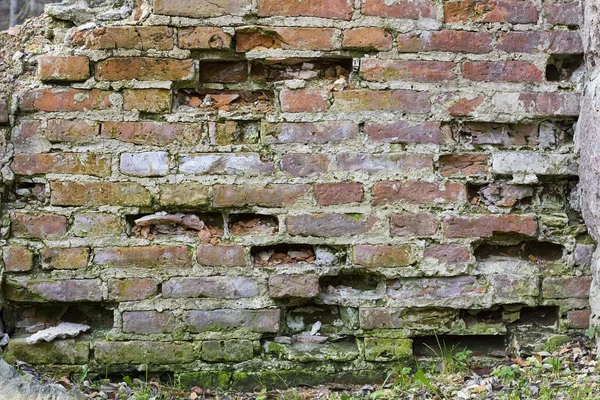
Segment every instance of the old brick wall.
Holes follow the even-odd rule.
[[[3,317],[12,339],[3,356],[36,364],[89,365],[98,370],[125,371],[146,363],[151,372],[177,372],[186,383],[247,388],[262,384],[371,381],[385,377],[387,367],[419,357],[433,336],[474,345],[486,356],[542,349],[588,327],[590,264],[594,246],[579,212],[577,165],[573,141],[584,75],[579,3],[520,0],[491,1],[317,0],[154,0],[123,11],[114,19],[52,10],[60,19],[47,19],[43,38],[23,47],[16,79],[5,85],[0,117],[8,162],[3,209]],[[77,339],[32,346],[25,343],[28,326],[50,326],[60,321],[89,323],[93,331]]]

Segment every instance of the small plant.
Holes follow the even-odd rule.
[[[255,400],[266,400],[267,398],[267,389],[264,387],[263,387],[260,392],[258,396],[257,396]]]
[[[448,347],[444,341],[440,342],[439,337],[435,336],[438,347],[437,350],[426,344],[425,345],[436,357],[441,359],[441,374],[464,372],[468,371],[468,366],[467,362],[468,358],[473,352],[465,348],[461,351],[457,351],[459,343]]]

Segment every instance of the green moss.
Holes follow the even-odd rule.
[[[90,343],[86,341],[62,340],[48,343],[43,342],[32,345],[28,344],[24,338],[17,338],[10,341],[3,359],[9,363],[13,363],[18,360],[33,364],[77,364],[82,365],[88,363]]]
[[[375,338],[364,338],[364,358],[368,361],[399,361],[404,365],[409,365],[413,363],[412,340],[408,339],[397,339]]]
[[[283,389],[295,386],[304,385],[308,385],[315,386],[326,383],[333,382],[334,376],[327,373],[311,371],[309,366],[306,370],[294,370],[266,371],[258,373],[253,373],[237,372],[233,374],[232,387],[233,390],[249,391],[260,390],[264,388],[269,389]]]
[[[176,380],[181,389],[186,390],[194,386],[207,389],[214,389],[219,388],[224,389],[228,389],[230,385],[231,374],[223,371],[202,371],[200,372],[181,373],[176,375]]]
[[[564,335],[557,335],[548,338],[547,342],[542,345],[542,350],[551,353],[561,348],[571,340],[570,336]]]

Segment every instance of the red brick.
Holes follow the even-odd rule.
[[[574,2],[570,3],[543,3],[543,10],[547,23],[557,25],[568,25],[577,26],[581,24],[581,17],[583,14],[581,6],[578,2]]]
[[[334,183],[316,184],[314,190],[316,199],[319,205],[324,206],[337,205],[362,202],[364,197],[363,185],[361,183],[353,182],[342,182],[340,183]]]
[[[169,333],[172,332],[176,324],[176,319],[173,313],[169,311],[157,312],[159,311],[128,311],[123,313],[123,332],[128,333],[142,334],[146,335],[153,334]]]
[[[86,143],[92,142],[98,139],[100,132],[100,124],[96,122],[77,120],[72,121],[66,120],[55,119],[47,121],[47,127],[45,130],[45,137],[51,142],[63,142]]]
[[[353,253],[353,260],[354,264],[366,267],[378,268],[379,267],[399,267],[408,266],[418,261],[418,249],[410,245],[396,245],[392,246],[380,245],[355,245]]]
[[[132,58],[124,57],[122,58],[110,58],[97,63],[95,69],[95,76],[97,80],[102,81],[138,80],[145,81],[152,80],[175,81],[193,81],[195,74],[195,69],[193,60],[188,59],[184,60],[142,57]]]
[[[252,0],[154,0],[154,13],[159,14],[197,18],[216,17],[230,14],[233,15],[244,15],[250,13],[252,5]]]
[[[5,270],[7,272],[23,272],[30,271],[33,267],[33,252],[27,248],[15,246],[4,246],[3,249],[3,258]]]
[[[448,113],[452,116],[468,116],[478,108],[484,101],[484,97],[465,98],[458,96],[453,96],[448,102],[447,107]],[[442,96],[441,101],[447,100],[449,99],[444,98],[447,96]]]
[[[120,218],[115,215],[100,213],[94,213],[90,212],[88,213],[76,214],[73,218],[73,224],[70,231],[77,237],[98,237],[118,235],[123,231]]]
[[[243,329],[246,331],[263,333],[264,332],[275,333],[279,331],[281,313],[279,309],[248,310],[244,309],[219,309],[210,311],[200,310],[192,310],[184,312],[183,319],[187,326],[189,331],[196,333],[211,331],[216,331],[220,332],[238,329]]]
[[[535,216],[529,215],[490,215],[479,215],[455,217],[448,217],[444,219],[443,224],[447,237],[491,237],[497,234],[514,234],[528,236],[536,236],[538,229],[538,225]]]
[[[579,54],[583,53],[583,47],[581,37],[579,31],[558,30],[556,31],[540,31],[518,32],[508,32],[503,34],[498,38],[497,49],[509,53],[537,53],[562,54]]]
[[[93,264],[107,267],[128,268],[140,267],[144,268],[165,267],[171,268],[176,267],[187,267],[191,266],[192,262],[191,254],[188,247],[184,246],[164,246],[117,247],[99,248],[94,250]]]
[[[561,299],[568,298],[588,299],[589,297],[592,278],[591,276],[582,276],[578,277],[549,277],[544,279],[542,283],[542,296],[545,298]]]
[[[158,290],[158,281],[151,278],[128,278],[124,279],[108,279],[108,300],[120,302],[127,301],[137,301],[150,298],[156,295]]]
[[[249,76],[248,63],[244,61],[237,62],[202,62],[200,65],[200,82],[205,83],[243,83],[247,81]]]
[[[461,0],[444,2],[444,22],[486,22],[490,23],[497,22],[504,22],[524,24],[529,23],[536,23],[538,18],[537,8],[533,2],[520,0]]]
[[[172,144],[194,145],[198,143],[201,135],[202,128],[200,124],[169,123],[151,122],[107,122],[102,124],[101,135],[104,137],[136,144],[162,146]]]
[[[432,0],[416,0],[412,1],[408,0],[402,0],[394,2],[393,3],[385,0],[366,0],[362,6],[361,11],[363,15],[375,16],[393,18],[418,20],[419,19],[425,18],[436,19],[436,10]]]
[[[408,237],[422,237],[435,235],[437,231],[439,222],[434,215],[425,212],[413,213],[407,213],[397,214],[391,215],[391,231],[395,236]]]
[[[342,47],[346,49],[355,49],[369,51],[387,51],[392,49],[393,43],[393,35],[381,28],[366,27],[364,28],[356,28],[345,30],[344,33],[342,43]]]
[[[93,89],[94,90],[84,90],[65,88],[44,88],[42,89],[31,89],[24,93],[21,98],[20,107],[23,111],[69,112],[88,110],[103,110],[111,107],[111,102],[109,97],[112,92]]]
[[[166,298],[208,298],[231,299],[251,298],[260,295],[262,287],[251,277],[229,276],[191,277],[172,278],[163,284],[162,289],[162,295]]]
[[[334,92],[334,103],[331,111],[343,112],[382,111],[400,111],[421,114],[428,113],[431,107],[429,97],[427,92],[423,92],[406,90],[386,90],[382,91],[366,90],[345,90],[344,92]]]
[[[296,28],[274,27],[256,27],[256,28],[236,30],[236,50],[239,52],[245,52],[257,49],[263,50],[268,49],[301,50],[333,50],[335,47],[335,29],[329,28]]]
[[[488,174],[488,156],[484,154],[452,154],[448,155],[444,155],[439,157],[439,169],[440,175],[445,177],[452,176],[461,176],[484,175]]]
[[[518,96],[518,105],[527,113],[537,116],[578,116],[580,111],[581,93],[571,92],[556,92],[552,93],[523,93]]]
[[[338,143],[356,139],[359,131],[357,123],[349,121],[336,121],[332,122],[302,123],[280,123],[274,124],[262,123],[261,134],[263,142],[268,143]]]
[[[283,155],[281,161],[281,170],[295,177],[305,177],[313,175],[323,174],[328,171],[329,159],[326,155],[320,154],[291,153]]]
[[[205,266],[236,267],[241,267],[246,266],[247,263],[245,254],[244,247],[239,245],[199,245],[197,255],[198,263]]]
[[[386,181],[376,183],[372,190],[373,194],[373,205],[392,204],[399,202],[404,202],[420,204],[435,203],[460,202],[466,202],[467,198],[466,186],[461,183],[455,183],[449,182],[444,184],[419,181]]]
[[[457,64],[453,62],[431,61],[414,61],[392,60],[363,59],[361,65],[360,73],[364,80],[380,82],[399,81],[432,82],[442,82],[455,80],[457,77],[453,70]]]
[[[86,81],[90,76],[89,58],[82,56],[43,56],[38,59],[38,76],[43,81]]]
[[[57,239],[62,237],[66,234],[67,224],[67,220],[64,216],[49,214],[29,214],[15,213],[11,225],[11,229],[13,237],[45,239]]]
[[[533,64],[521,61],[499,61],[495,62],[464,62],[462,68],[462,73],[464,78],[476,81],[501,82],[539,82],[544,80],[544,73]]]
[[[317,296],[320,292],[318,276],[313,274],[303,274],[301,275],[276,275],[270,276],[268,281],[269,297],[274,298],[312,298]]]
[[[231,49],[232,41],[232,36],[224,32],[222,28],[214,27],[193,27],[189,28],[180,28],[178,34],[178,39],[179,47],[183,49],[216,50],[227,50]]]
[[[28,176],[44,174],[64,174],[91,175],[101,177],[106,177],[110,175],[111,171],[111,156],[91,153],[45,153],[43,154],[16,154],[11,165],[13,172],[17,175],[23,175]]]
[[[89,255],[89,250],[86,248],[46,248],[39,251],[43,269],[57,269],[61,270],[70,269],[83,269],[87,267]]]
[[[88,49],[101,50],[124,49],[167,51],[174,48],[173,29],[166,26],[117,26],[113,27],[100,27],[75,35],[70,45],[77,46],[85,45]]]
[[[364,126],[364,131],[370,141],[390,143],[410,143],[433,144],[444,144],[446,140],[443,135],[439,122],[419,122],[398,121],[390,123],[382,123],[366,122]]]
[[[170,90],[162,89],[143,89],[139,90],[123,90],[123,107],[125,111],[136,110],[141,112],[156,113],[168,113],[171,111],[172,103],[172,94]]]
[[[213,207],[243,207],[250,206],[273,207],[282,207],[291,206],[310,190],[310,186],[303,184],[276,184],[267,186],[245,185],[215,185]]]
[[[395,173],[433,172],[433,160],[431,155],[419,154],[398,153],[384,154],[348,153],[342,153],[337,156],[337,169],[345,171],[363,171],[369,173],[388,172],[392,171]]]
[[[492,51],[492,37],[490,33],[486,32],[478,32],[460,31],[445,30],[441,31],[424,31],[420,33],[413,33],[399,34],[397,40],[399,52],[411,52],[409,53],[432,51],[441,51],[463,53],[469,53],[484,54]]]
[[[307,16],[349,20],[352,18],[353,10],[353,0],[307,0],[303,1],[291,0],[258,0],[258,16]]]
[[[152,201],[150,193],[147,189],[135,182],[51,182],[51,204],[57,206],[100,206],[104,205],[121,206],[149,206]]]
[[[373,217],[357,214],[335,214],[317,214],[295,215],[288,215],[287,220],[287,225],[288,233],[293,236],[339,237],[359,235],[367,233],[371,230],[377,219]]]
[[[591,310],[574,310],[567,312],[567,320],[570,327],[580,329],[587,329],[590,324]]]
[[[466,263],[471,260],[471,250],[469,246],[454,244],[444,244],[440,245],[427,246],[424,251],[424,259],[434,259],[441,264],[449,264]]]
[[[103,300],[101,280],[97,279],[73,279],[69,280],[32,280],[13,282],[2,291],[6,299],[15,301],[36,302],[44,303],[49,301],[60,302],[99,302]]]
[[[257,175],[271,175],[274,171],[274,163],[270,161],[262,161],[261,154],[255,153],[204,153],[200,154],[190,154],[181,156],[180,163],[179,172],[191,175],[209,175],[213,174],[217,175],[221,174],[242,175],[248,176]]]
[[[298,90],[282,90],[280,95],[281,107],[282,111],[294,113],[303,112],[326,112],[329,108],[329,91],[322,89],[300,89]]]

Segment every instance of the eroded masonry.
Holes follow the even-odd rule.
[[[551,348],[588,327],[593,242],[581,217],[574,135],[585,74],[579,2],[496,1],[365,0],[139,0],[86,7],[82,2],[50,6],[47,16],[0,35],[6,49],[0,51],[0,123],[2,127],[2,318],[10,339],[3,358],[70,370],[88,364],[93,370],[117,372],[137,370],[174,373],[187,384],[239,388],[324,382],[359,383],[383,379],[391,365],[411,365],[437,339],[468,345],[484,358]],[[62,322],[85,323],[92,328],[75,338],[29,345],[25,339],[33,332]]]

